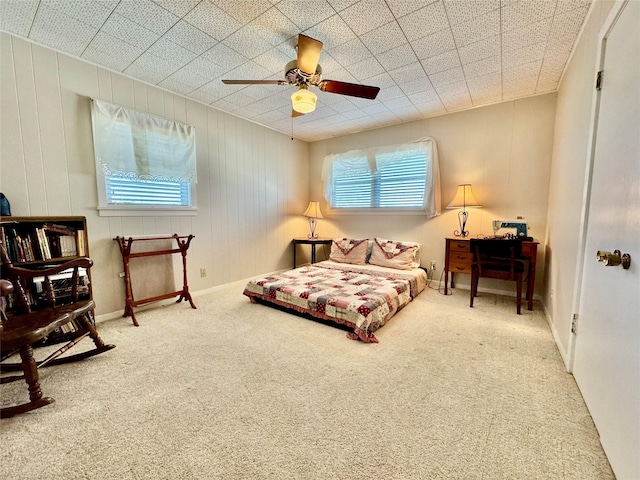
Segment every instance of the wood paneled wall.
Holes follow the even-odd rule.
[[[306,233],[307,223],[301,215],[309,199],[308,144],[187,99],[6,34],[0,34],[0,133],[0,190],[10,199],[13,215],[82,215],[87,217],[91,255],[95,263],[92,275],[98,315],[122,310],[124,303],[123,281],[117,274],[123,269],[119,252],[112,238],[119,235],[184,234],[192,233],[196,236],[188,255],[190,290],[195,291],[291,266],[291,238]],[[142,111],[194,125],[196,129],[198,172],[196,216],[99,217],[97,210],[97,196],[89,98],[98,98]],[[207,277],[200,278],[200,268],[206,269]]]

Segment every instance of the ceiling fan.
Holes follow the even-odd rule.
[[[379,87],[344,82],[332,80],[325,80],[321,79],[322,70],[319,61],[323,43],[305,35],[299,33],[297,49],[298,53],[297,60],[290,61],[285,67],[285,80],[221,80],[225,84],[261,84],[290,85],[298,87],[291,97],[293,109],[292,113],[293,117],[312,112],[316,107],[317,96],[308,87],[318,87],[321,91],[369,99],[375,99],[380,89]]]

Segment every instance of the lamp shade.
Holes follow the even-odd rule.
[[[297,90],[291,95],[292,105],[293,110],[300,113],[305,114],[314,111],[316,106],[317,96],[312,92],[303,86]]]
[[[452,201],[445,207],[449,209],[454,208],[477,207],[481,206],[477,201],[473,195],[471,187],[471,184],[462,184],[458,185],[456,194]]]
[[[304,216],[311,218],[323,218],[319,205],[319,201],[310,201],[308,206],[303,215]]]

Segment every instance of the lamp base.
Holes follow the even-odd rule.
[[[470,233],[465,227],[466,227],[466,223],[468,218],[468,212],[464,210],[458,213],[459,224],[460,226],[460,230],[455,230],[454,232],[454,236],[461,237],[468,237]]]
[[[315,218],[310,217],[309,220],[310,229],[310,233],[306,236],[310,239],[315,239],[320,237],[315,233],[315,231],[317,223]]]

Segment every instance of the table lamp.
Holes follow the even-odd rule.
[[[307,237],[311,239],[314,238],[318,238],[318,236],[315,232],[316,225],[317,223],[316,218],[323,218],[320,209],[318,201],[310,201],[308,206],[306,210],[303,214],[303,216],[309,217],[310,233]]]
[[[460,226],[460,230],[455,230],[453,235],[458,236],[466,237],[470,234],[466,229],[466,224],[468,217],[467,207],[481,207],[473,195],[471,187],[471,184],[463,184],[458,185],[456,195],[446,208],[450,209],[462,207],[462,210],[458,213],[458,217]]]

